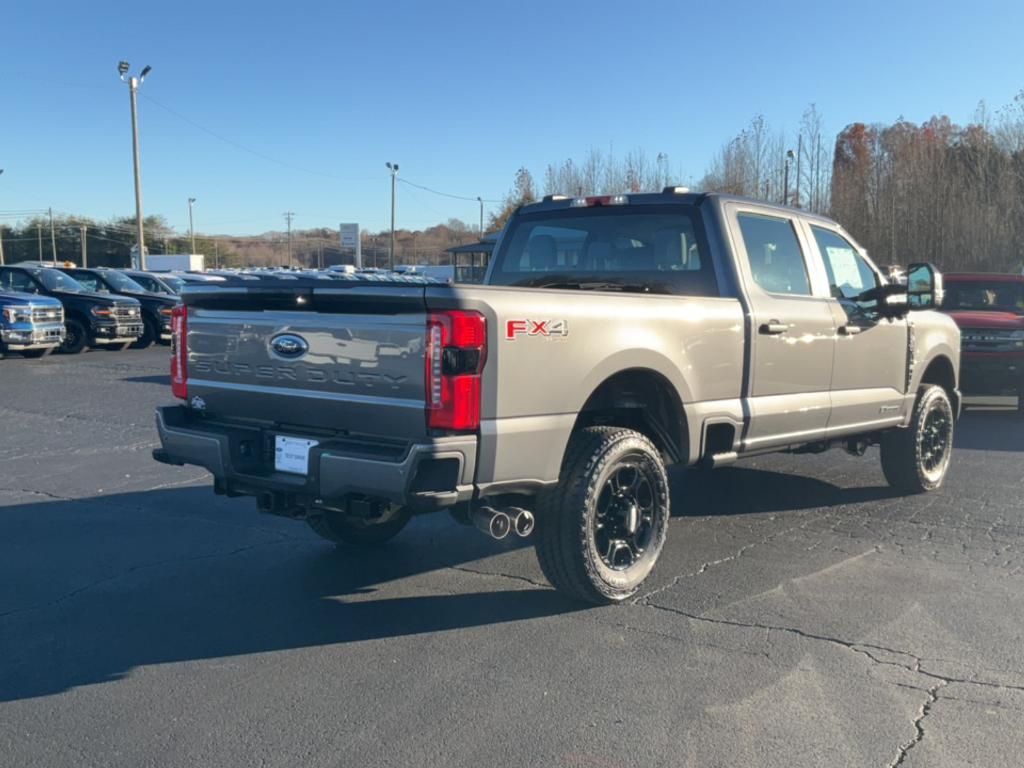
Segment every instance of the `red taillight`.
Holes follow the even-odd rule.
[[[187,354],[187,308],[182,305],[176,305],[172,310],[171,318],[172,334],[171,379],[172,392],[175,398],[187,399]]]
[[[476,430],[480,424],[481,374],[486,358],[486,319],[476,311],[445,311],[429,314],[427,322],[427,338],[425,360],[425,379],[427,424],[429,428],[456,430]]]

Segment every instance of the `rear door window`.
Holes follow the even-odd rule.
[[[792,223],[789,219],[750,213],[739,213],[737,216],[754,282],[768,293],[811,296],[811,287],[804,257]]]

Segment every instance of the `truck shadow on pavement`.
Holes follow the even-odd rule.
[[[458,571],[467,563],[508,551],[511,557],[533,556],[518,543],[503,547],[439,514],[416,520],[389,547],[369,552],[334,549],[297,523],[260,517],[246,500],[214,500],[207,486],[0,507],[0,702],[39,697],[127,677],[137,667],[387,639],[559,615],[583,608],[550,590],[493,576],[464,572],[496,570],[481,564]]]

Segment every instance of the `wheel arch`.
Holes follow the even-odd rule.
[[[960,396],[957,384],[957,377],[956,370],[950,357],[942,353],[938,353],[931,358],[925,366],[918,383],[918,389],[921,385],[930,384],[941,386],[946,392],[954,408],[954,413],[959,413],[960,407]]]
[[[634,429],[648,437],[658,449],[666,463],[687,462],[689,454],[689,435],[683,402],[678,390],[664,374],[651,368],[637,367],[618,371],[608,376],[592,389],[580,408],[571,433],[588,426],[605,425]]]

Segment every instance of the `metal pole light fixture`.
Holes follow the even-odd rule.
[[[190,243],[190,253],[195,254],[196,252],[194,227],[193,212],[193,207],[196,201],[194,197],[188,197],[189,215]]]
[[[399,169],[398,163],[386,162],[386,166],[391,174],[391,216],[390,237],[389,260],[389,269],[393,272],[395,264],[395,213],[396,191],[396,179]]]
[[[137,106],[137,91],[152,68],[148,65],[143,68],[138,76],[128,76],[130,66],[127,61],[119,61],[118,68],[120,79],[129,86],[130,96],[133,151],[134,178],[136,211],[137,244],[139,256],[138,268],[146,270],[146,257],[144,235],[140,168],[140,157]]]

